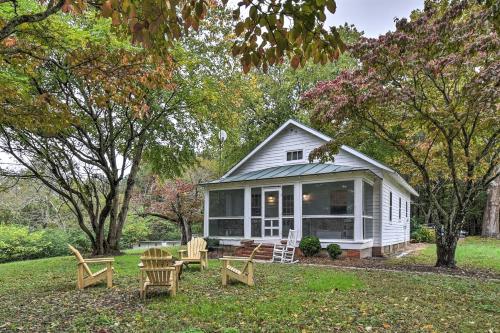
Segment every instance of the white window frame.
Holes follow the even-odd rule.
[[[317,219],[325,218],[340,219],[338,218],[353,219],[353,228],[355,228],[356,220],[355,216],[356,208],[356,195],[354,192],[353,204],[353,214],[345,215],[302,215],[301,222],[301,230],[303,227],[303,219],[310,219],[319,218]],[[313,181],[301,182],[300,184],[301,190],[302,195],[303,193],[303,185],[318,184],[352,181],[354,186],[354,191],[356,187],[356,179],[360,177],[349,177],[347,178],[342,178],[334,180]],[[352,242],[356,241],[353,233],[353,239],[320,239],[320,241],[325,242],[332,242],[337,241],[348,242]],[[301,206],[303,207],[303,197],[300,198]],[[303,211],[302,207],[301,211]],[[301,234],[302,236],[302,229]]]
[[[245,236],[210,236],[210,220],[221,220],[225,219],[232,220],[243,220],[244,227],[245,225],[245,220],[244,215],[242,216],[220,217],[210,217],[209,212],[208,211],[207,232],[207,237],[214,237],[218,239],[229,239],[242,238]],[[214,189],[208,190],[208,202],[209,206],[207,207],[210,207],[210,192],[220,191],[233,190],[243,190],[244,192],[245,188],[243,187],[227,187],[229,188]],[[245,205],[245,201],[243,204]]]
[[[305,160],[304,157],[305,154],[304,149],[296,149],[292,150],[289,150],[285,152],[285,160],[284,158],[285,163],[293,163],[300,162]],[[302,153],[302,158],[300,159],[296,159],[288,160],[287,155],[288,157],[288,153],[298,152],[301,151]]]

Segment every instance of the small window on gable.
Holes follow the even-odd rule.
[[[288,151],[286,154],[286,159],[287,161],[302,160],[303,158],[303,150],[298,150],[294,151]]]

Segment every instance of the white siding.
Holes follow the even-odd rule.
[[[303,160],[299,161],[287,162],[290,163],[307,163],[310,152],[321,145],[325,144],[325,141],[293,125],[290,125],[269,142],[253,156],[236,170],[232,175],[236,175],[266,168],[287,165],[286,156],[287,151],[303,149]]]
[[[373,197],[374,195],[373,202],[374,205],[373,210],[374,217],[373,224],[373,240],[375,246],[380,246],[382,242],[381,237],[381,205],[380,207],[381,202],[381,198],[382,180],[378,179],[374,182],[373,191]]]
[[[370,163],[341,149],[337,152],[339,153],[335,155],[333,164],[338,165],[342,165],[354,167],[364,168],[368,169],[377,175],[382,176],[381,170],[377,167]]]
[[[409,221],[411,216],[406,217],[405,206],[405,202],[408,201],[408,208],[410,204],[410,193],[400,186],[389,176],[386,173],[382,183],[382,244],[383,246],[400,243],[407,241],[409,241],[410,225]],[[393,200],[392,209],[392,221],[389,220],[390,198],[391,191]],[[401,198],[401,219],[399,219],[399,198]]]

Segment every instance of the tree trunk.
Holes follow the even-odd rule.
[[[489,184],[487,191],[487,199],[485,208],[483,216],[482,229],[481,235],[484,237],[498,237],[500,234],[499,225],[500,203],[500,180],[497,176],[497,178]]]
[[[188,222],[184,220],[183,221],[185,232],[186,238],[186,242],[189,242],[192,238],[192,233],[191,224]]]
[[[455,253],[458,242],[459,236],[459,232],[460,228],[455,227],[461,225],[461,223],[456,221],[447,221],[447,224],[443,225],[436,226],[436,248],[437,260],[435,266],[438,267],[456,268]]]
[[[182,222],[181,223],[180,221],[179,226],[181,233],[181,245],[186,245],[188,241],[187,240],[186,230]]]

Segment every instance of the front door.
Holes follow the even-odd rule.
[[[280,212],[281,210],[280,189],[264,189],[263,208],[264,206],[264,216],[263,223],[264,237],[271,238],[280,238],[281,228],[281,223]]]

